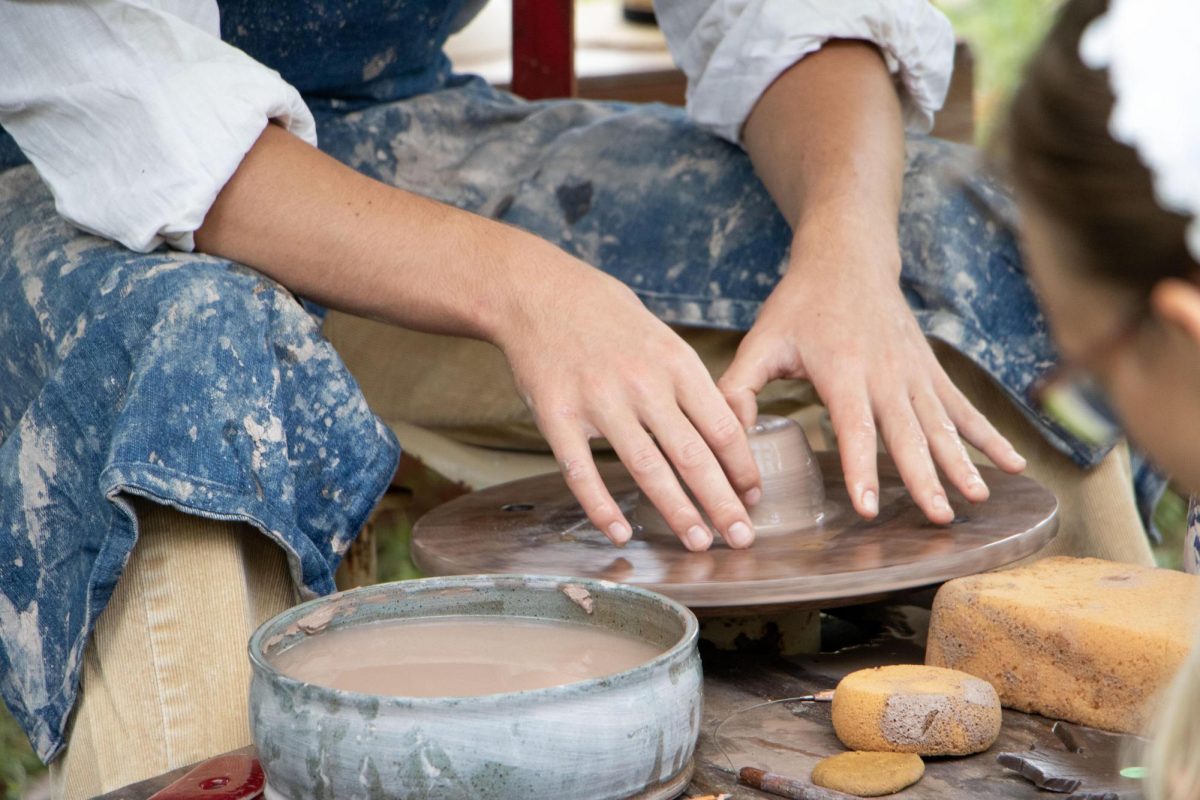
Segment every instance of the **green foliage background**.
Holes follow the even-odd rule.
[[[1018,80],[1023,65],[1053,20],[1055,10],[1063,0],[935,0],[935,4],[950,18],[959,37],[971,43],[975,56],[975,89],[977,141],[982,143],[993,130]]]

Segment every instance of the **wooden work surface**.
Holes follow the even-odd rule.
[[[728,793],[734,798],[770,798],[774,796],[738,786],[713,734],[718,725],[727,719],[720,732],[720,742],[736,767],[750,766],[807,781],[814,765],[823,758],[845,750],[832,731],[829,703],[780,703],[734,714],[764,701],[804,695],[835,687],[841,678],[857,669],[890,664],[923,662],[923,629],[928,613],[915,610],[916,624],[908,630],[881,632],[866,644],[856,643],[855,626],[825,618],[822,632],[829,640],[831,623],[845,631],[838,637],[843,645],[837,652],[784,659],[709,652],[705,654],[705,702],[702,734],[697,750],[696,771],[687,796]],[[987,752],[970,757],[926,759],[926,774],[919,783],[893,796],[915,800],[1009,800],[1068,796],[1044,792],[995,762],[998,752],[1027,751],[1034,745],[1053,752],[1063,748],[1051,731],[1052,720],[1005,709],[1000,738]]]
[[[840,678],[854,670],[870,666],[922,661],[922,628],[928,612],[906,607],[903,617],[890,608],[885,611],[895,619],[883,630],[872,616],[880,609],[870,608],[844,619],[824,617],[823,633],[838,651],[788,659],[747,654],[705,652],[705,704],[694,778],[684,797],[728,793],[737,800],[763,800],[774,797],[737,785],[713,737],[716,727],[734,712],[767,700],[798,696],[834,687]],[[753,766],[806,780],[817,760],[844,750],[831,730],[829,704],[780,703],[735,715],[721,730],[721,742],[737,767]],[[1032,745],[1052,751],[1060,748],[1045,718],[1005,710],[1000,740],[987,752],[966,758],[928,759],[925,778],[894,797],[915,800],[1012,800],[1068,797],[1045,792],[997,764],[996,755],[1003,751],[1028,751]],[[144,800],[182,775],[187,768],[104,795],[100,800]]]
[[[1057,528],[1057,502],[1053,494],[1031,479],[979,467],[992,492],[990,501],[973,506],[952,490],[949,498],[958,516],[953,524],[943,527],[929,523],[907,493],[892,460],[879,456],[880,512],[876,520],[864,521],[852,511],[836,452],[817,452],[827,496],[827,519],[820,527],[795,533],[761,536],[749,550],[732,550],[718,540],[708,553],[690,553],[674,537],[637,534],[624,548],[617,549],[588,520],[558,474],[530,477],[466,495],[431,510],[414,527],[412,553],[417,566],[427,575],[519,573],[589,577],[612,580],[658,591],[696,610],[778,606],[824,608],[866,600],[1004,566],[1036,552],[1053,537]],[[606,484],[627,515],[633,512],[638,493],[634,482],[618,463],[601,467]]]

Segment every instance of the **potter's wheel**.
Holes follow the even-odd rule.
[[[879,460],[880,514],[870,523],[851,510],[837,453],[815,453],[823,478],[827,512],[816,526],[788,535],[761,536],[749,550],[732,550],[718,539],[707,553],[690,553],[676,539],[638,531],[624,548],[616,548],[590,523],[558,473],[509,482],[458,498],[431,511],[415,525],[412,550],[417,566],[429,575],[527,573],[591,577],[622,582],[661,592],[695,609],[732,609],[771,606],[820,608],[872,600],[891,594],[1001,567],[1038,551],[1057,531],[1057,502],[1053,494],[1033,480],[981,466],[980,470],[991,491],[991,500],[975,506],[948,487],[949,499],[958,516],[953,524],[942,527],[929,523],[905,491],[894,463],[882,453]],[[601,474],[623,511],[632,519],[639,493],[622,465],[602,465]]]

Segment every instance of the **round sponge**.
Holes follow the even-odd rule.
[[[990,683],[957,670],[917,665],[895,665],[857,671],[845,677],[836,688],[832,704],[832,722],[838,738],[849,748],[855,750],[912,753],[928,756],[965,755],[984,751],[994,743],[1001,729],[1001,707],[997,693]]]
[[[871,797],[893,794],[919,781],[924,773],[924,763],[919,755],[908,753],[882,752],[845,752],[822,760],[816,764],[810,778],[815,785],[856,796]]]

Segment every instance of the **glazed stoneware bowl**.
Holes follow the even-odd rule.
[[[251,665],[250,717],[253,739],[267,779],[269,800],[334,800],[399,798],[560,800],[674,797],[687,783],[700,724],[702,685],[696,617],[684,606],[650,591],[604,581],[556,577],[495,575],[434,578],[365,587],[303,603],[262,624],[249,641]],[[577,622],[624,632],[664,648],[664,653],[641,665],[610,676],[536,690],[469,697],[393,697],[343,691],[294,680],[273,667],[272,655],[327,629],[388,620],[451,615],[513,616]]]

